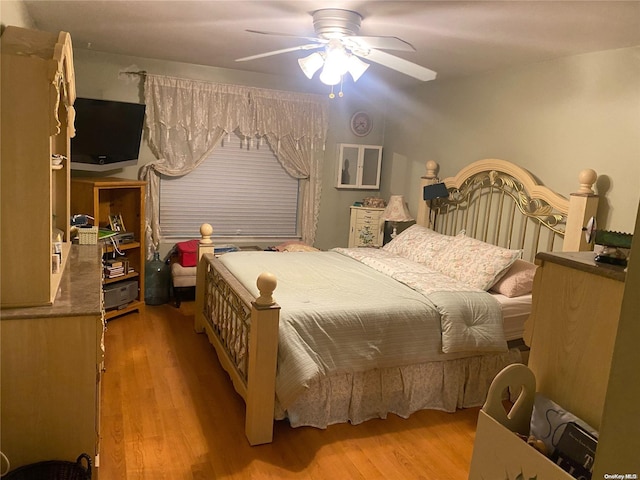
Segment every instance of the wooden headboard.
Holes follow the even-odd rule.
[[[539,183],[528,171],[508,161],[496,159],[487,159],[477,161],[465,167],[454,176],[440,180],[437,176],[438,164],[432,161],[426,163],[427,172],[421,179],[421,187],[442,183],[447,187],[449,197],[420,201],[417,222],[441,233],[455,235],[464,230],[465,234],[494,245],[523,250],[523,258],[532,262],[538,251],[577,251],[588,250],[592,247],[584,240],[583,228],[591,217],[597,215],[598,197],[592,189],[598,175],[591,169],[584,170],[578,175],[579,186],[568,198]]]

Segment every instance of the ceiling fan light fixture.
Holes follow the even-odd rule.
[[[298,59],[299,66],[308,79],[312,79],[313,75],[324,65],[324,59],[320,53],[315,52],[310,55],[306,57]]]
[[[346,73],[350,74],[355,83],[368,68],[369,64],[363,61],[373,62],[421,81],[428,81],[436,78],[436,72],[422,66],[386,52],[383,50],[396,50],[415,53],[415,48],[409,43],[399,38],[391,36],[360,36],[359,31],[363,18],[358,12],[335,8],[327,8],[312,12],[315,37],[293,35],[285,33],[270,32],[253,30],[247,30],[256,34],[295,37],[311,42],[292,47],[267,52],[238,59],[235,61],[247,61],[300,50],[323,50],[298,60],[299,65],[305,75],[310,79],[321,69],[319,78],[325,85],[333,86],[344,81]]]
[[[370,64],[366,63],[356,56],[352,54],[349,59],[348,64],[348,71],[352,77],[354,82],[356,82],[368,68],[369,68]]]
[[[341,82],[342,76],[337,70],[333,69],[325,63],[325,64],[319,77],[320,81],[326,85],[336,85]]]
[[[330,42],[326,48],[325,61],[325,67],[336,72],[341,76],[347,73],[349,65],[350,54],[346,50],[339,42],[337,43]]]

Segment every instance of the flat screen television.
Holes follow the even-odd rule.
[[[138,159],[145,116],[145,104],[83,98],[76,98],[74,105],[76,113],[75,122],[76,135],[71,139],[71,168],[77,170],[104,171],[117,169],[136,164]]]

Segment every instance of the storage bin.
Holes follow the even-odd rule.
[[[7,480],[91,480],[91,459],[88,454],[82,453],[75,462],[51,460],[53,461],[44,461],[20,467],[6,474],[3,478]]]
[[[525,365],[514,364],[506,367],[494,379],[488,393],[487,400],[479,414],[470,471],[469,480],[486,480],[490,479],[523,480],[537,479],[542,480],[576,480],[548,458],[521,439],[515,432],[525,435],[528,433],[535,392],[535,376]],[[508,415],[502,404],[502,393],[507,386],[513,391],[521,391],[519,396]]]
[[[89,228],[78,228],[78,234],[79,244],[84,245],[97,244],[98,238],[98,226],[93,226]]]
[[[176,246],[179,257],[179,263],[184,267],[196,267],[198,259],[197,256],[199,240],[190,240],[176,243]]]

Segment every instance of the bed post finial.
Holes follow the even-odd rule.
[[[569,209],[565,231],[565,236],[563,242],[563,251],[567,251],[572,252],[590,250],[594,247],[586,241],[583,229],[591,217],[595,217],[597,213],[599,198],[594,192],[593,187],[597,179],[597,173],[592,169],[586,169],[581,171],[578,177],[580,186],[577,192],[570,194],[569,205]]]
[[[593,187],[597,179],[597,173],[592,169],[586,169],[581,171],[578,177],[580,186],[576,194],[595,194]]]
[[[433,180],[437,180],[438,163],[432,160],[428,160],[426,163],[426,171],[425,178]]]
[[[204,244],[208,244],[212,243],[211,236],[213,232],[213,228],[210,224],[206,223],[205,223],[201,225],[200,230],[201,238],[200,243]]]
[[[215,251],[213,242],[211,238],[213,231],[213,227],[207,223],[203,223],[200,228],[200,232],[201,238],[198,245],[198,260],[204,254],[213,254]]]
[[[268,272],[264,272],[259,275],[256,283],[259,291],[260,295],[255,301],[257,307],[268,307],[273,305],[276,303],[272,296],[273,292],[277,285],[277,281],[276,276]]]

